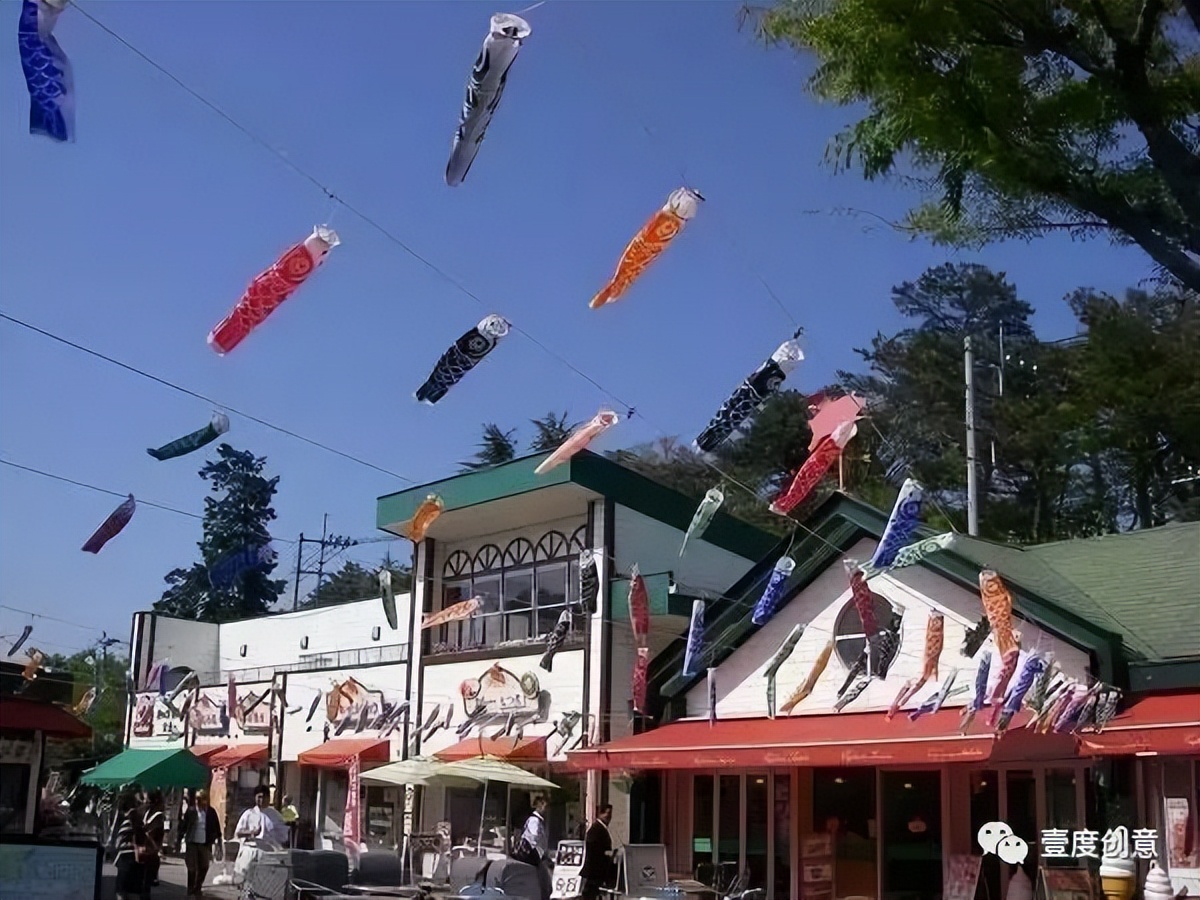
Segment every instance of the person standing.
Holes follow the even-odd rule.
[[[141,812],[146,845],[148,849],[144,862],[145,866],[145,884],[142,896],[148,900],[151,887],[159,884],[158,875],[166,830],[166,820],[162,790],[155,789],[150,792]]]
[[[193,803],[185,814],[180,828],[186,842],[185,861],[188,874],[187,897],[201,898],[203,885],[211,862],[213,845],[221,838],[221,825],[216,812],[209,807],[207,790],[196,791]]]
[[[283,795],[283,804],[280,815],[288,830],[288,847],[293,847],[295,844],[295,833],[299,815],[290,795]]]
[[[239,819],[235,831],[235,837],[242,839],[255,839],[265,841],[281,848],[287,845],[288,828],[280,813],[268,805],[269,788],[265,785],[260,785],[255,792],[255,805],[244,812]]]
[[[598,815],[586,832],[584,861],[580,874],[583,882],[582,889],[583,900],[596,900],[600,895],[600,889],[612,887],[616,872],[613,857],[613,841],[608,827],[611,822],[613,811],[613,804],[604,804],[599,808]]]
[[[145,868],[138,858],[140,850],[144,845],[141,821],[136,794],[126,793],[118,800],[118,823],[114,841],[116,876],[116,900],[135,900],[142,897],[145,889]]]
[[[552,889],[552,881],[548,848],[548,835],[545,818],[547,800],[543,795],[534,796],[531,815],[526,819],[514,858],[536,868],[541,894],[541,900],[549,900]]]

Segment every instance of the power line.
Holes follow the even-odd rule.
[[[277,432],[296,439],[356,463],[411,484],[417,483],[412,479],[272,423],[266,420],[242,411],[161,377],[126,363],[0,311],[0,318],[62,344],[186,395],[202,401]]]
[[[102,628],[83,625],[77,622],[67,620],[44,614],[11,606],[6,604],[0,604],[0,609],[4,609],[13,612],[29,616],[72,626],[83,630],[95,632],[103,632]],[[120,643],[128,643],[123,641]]]

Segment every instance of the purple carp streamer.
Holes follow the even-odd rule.
[[[725,498],[724,493],[720,487],[713,487],[708,490],[698,507],[686,531],[679,553],[680,559],[684,556],[689,540],[693,538],[699,539],[703,534],[723,503]]]
[[[908,544],[920,523],[920,516],[924,498],[924,490],[918,482],[911,478],[905,480],[896,500],[883,535],[877,548],[868,565],[872,570],[881,570],[891,567],[899,551]]]
[[[987,687],[990,674],[991,654],[987,653],[980,660],[978,664],[974,686],[974,692],[971,702],[965,707],[960,722],[960,731],[965,734],[969,729],[975,717],[985,704],[987,697]]]
[[[52,32],[58,19],[68,0],[24,0],[18,26],[18,48],[30,99],[29,132],[34,135],[43,135],[61,143],[74,141],[75,98],[71,63]]]
[[[782,598],[785,584],[795,568],[795,561],[786,556],[779,559],[775,565],[767,585],[762,595],[754,607],[752,618],[753,624],[760,626],[766,623],[775,613]]]
[[[704,653],[705,630],[705,604],[703,600],[697,599],[693,601],[682,672],[688,677],[697,674],[697,667]]]
[[[124,529],[132,518],[136,509],[136,502],[134,496],[130,493],[127,500],[117,507],[89,538],[82,547],[83,551],[96,554],[112,539]]]
[[[417,390],[414,395],[418,401],[431,405],[435,404],[472,369],[486,357],[509,332],[511,324],[499,315],[489,315],[455,341],[438,360],[428,378]]]
[[[996,706],[993,707],[991,723],[999,736],[1006,732],[1013,717],[1021,708],[1026,696],[1036,681],[1048,668],[1046,659],[1039,654],[1031,654],[1026,660],[1018,678],[1005,699],[1002,709]]]
[[[781,344],[768,360],[743,381],[730,397],[724,403],[705,429],[695,440],[695,448],[703,452],[712,452],[761,407],[764,402],[780,390],[789,373],[805,358],[798,341],[794,338]]]
[[[942,707],[948,698],[959,692],[953,688],[958,673],[958,669],[953,669],[948,675],[939,689],[935,694],[919,705],[917,709],[913,710],[909,715],[910,721],[915,721],[925,714],[936,714]]]
[[[25,625],[16,640],[9,649],[7,655],[12,656],[16,654],[19,649],[23,646],[30,636],[33,629],[33,625]]]
[[[223,413],[216,411],[208,425],[189,434],[164,445],[156,449],[148,449],[147,453],[157,460],[162,461],[182,456],[195,451],[207,445],[228,431],[230,426],[229,418]]]
[[[498,13],[491,16],[489,32],[476,59],[467,85],[458,128],[455,133],[445,175],[446,185],[455,186],[462,183],[473,163],[503,94],[509,70],[517,57],[523,42],[532,33],[529,23],[517,15]]]

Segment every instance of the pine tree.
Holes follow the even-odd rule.
[[[517,456],[516,429],[502,430],[496,423],[487,423],[484,427],[481,442],[477,445],[479,449],[473,459],[460,463],[462,471],[473,471],[488,468],[508,462]]]
[[[238,554],[268,547],[271,539],[267,525],[277,517],[271,504],[280,478],[263,476],[266,459],[223,443],[217,447],[218,460],[207,462],[198,473],[217,497],[205,497],[202,541],[198,544],[202,560],[185,569],[177,568],[164,577],[169,587],[154,605],[155,610],[175,617],[220,622],[263,615],[278,601],[286,582],[269,578],[276,566],[274,555],[269,553],[245,567],[233,566],[234,574],[228,581],[221,574],[230,572],[230,562]]]

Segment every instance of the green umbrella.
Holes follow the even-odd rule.
[[[134,782],[147,789],[160,788],[193,788],[206,786],[210,779],[210,769],[189,750],[181,749],[148,750],[144,749],[128,749],[99,765],[82,776],[81,782],[107,788],[117,788]]]

